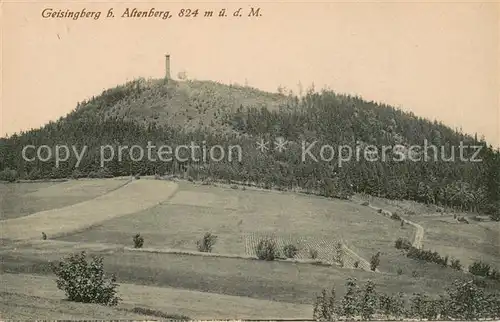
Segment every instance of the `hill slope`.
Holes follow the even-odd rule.
[[[495,219],[499,219],[500,173],[500,156],[486,142],[453,130],[443,124],[426,120],[386,105],[328,91],[318,93],[310,91],[302,98],[269,93],[246,87],[224,85],[212,82],[151,80],[147,81],[141,79],[105,91],[99,96],[78,104],[77,108],[65,117],[42,128],[22,133],[0,141],[0,170],[4,179],[49,177],[126,175],[135,174],[181,174],[187,170],[187,176],[201,180],[217,179],[249,182],[282,189],[297,189],[332,197],[347,198],[355,191],[393,199],[408,199],[462,209],[489,212]],[[21,157],[23,147],[30,144],[38,147],[43,144],[53,147],[57,144],[88,148],[82,160],[78,161],[73,155],[58,166],[53,158],[47,161],[26,161]],[[192,142],[204,146],[181,160],[158,161],[145,156],[148,144],[159,145],[168,144],[172,149]],[[207,153],[214,145],[229,146],[238,145],[242,151],[236,161],[226,157],[216,161],[199,160],[204,148]],[[104,157],[100,147],[108,145],[116,151],[119,146],[139,145],[143,151],[127,152],[121,159],[115,154]],[[260,139],[268,141],[267,150],[259,152],[255,142]],[[280,138],[286,139],[285,149],[279,152],[273,142]],[[469,147],[460,153],[460,144]],[[32,149],[28,157],[33,158],[36,152]],[[420,149],[412,150],[411,145],[419,145]],[[482,162],[471,162],[473,158],[480,158]],[[342,159],[351,154],[349,162]],[[425,144],[436,146],[428,149]],[[373,160],[373,148],[377,150]],[[390,149],[384,152],[384,146]]]

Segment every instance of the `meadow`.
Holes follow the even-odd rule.
[[[287,244],[295,244],[299,249],[298,258],[308,258],[310,249],[318,250],[318,258],[332,263],[336,244],[344,241],[359,251],[361,257],[368,259],[378,251],[388,252],[393,250],[394,241],[399,237],[411,238],[412,230],[410,226],[401,228],[397,222],[379,215],[369,208],[351,202],[286,192],[235,189],[185,183],[179,183],[179,188],[171,198],[155,206],[136,213],[110,220],[79,233],[60,238],[60,240],[79,242],[100,242],[132,246],[132,236],[139,232],[145,239],[145,247],[196,250],[196,241],[203,237],[204,233],[209,232],[217,236],[217,242],[213,251],[217,253],[243,255],[255,255],[255,249],[259,240],[266,238],[275,239],[280,249]]]
[[[51,201],[57,194],[62,198],[86,194],[86,200],[61,207],[54,203],[46,210],[4,221],[1,231],[14,236],[19,224],[25,224],[23,232],[27,237],[18,242],[4,239],[0,247],[0,279],[5,286],[0,309],[3,316],[45,316],[51,308],[59,308],[60,317],[87,318],[89,310],[95,310],[95,317],[110,317],[137,318],[142,315],[129,311],[137,306],[198,318],[292,318],[311,318],[313,298],[324,288],[334,286],[342,295],[347,277],[355,277],[361,282],[372,280],[381,292],[395,293],[401,291],[410,295],[418,291],[437,296],[455,279],[466,277],[464,273],[407,258],[402,251],[395,249],[394,242],[398,237],[414,238],[415,230],[411,225],[400,226],[400,222],[389,218],[356,201],[340,200],[296,193],[224,187],[144,178],[129,182],[121,180],[82,180],[53,184],[17,184],[6,197],[15,200],[31,193]],[[65,302],[63,293],[56,289],[50,265],[65,256],[82,250],[103,256],[106,270],[117,275],[123,300],[118,308],[108,309]],[[491,238],[495,228],[483,223],[456,225],[442,223],[434,216],[415,216],[410,217],[425,227],[424,246],[458,255],[458,249],[463,249],[465,254],[491,254],[488,258],[495,264],[495,249],[485,245],[493,242],[483,234],[489,229]],[[288,242],[299,247],[298,259],[307,259],[311,248],[318,249],[318,259],[331,265],[286,261],[265,261],[254,259],[256,241],[267,237],[274,238],[282,248]],[[352,259],[344,268],[334,265],[335,245],[340,241],[354,253],[366,260],[380,250],[381,260],[378,272],[352,267]],[[212,253],[232,255],[228,257],[201,256],[196,251],[196,243],[208,231],[218,236]],[[144,249],[133,249],[132,237],[139,232],[144,238]],[[40,240],[39,229],[54,230],[47,240]],[[168,248],[180,253],[164,253]],[[13,222],[18,224],[6,229]]]

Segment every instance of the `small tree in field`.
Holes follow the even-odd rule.
[[[144,238],[138,233],[133,237],[134,247],[135,248],[142,248],[144,243]]]
[[[340,267],[344,267],[344,249],[342,243],[341,244],[340,242],[335,245],[335,261]]]
[[[380,252],[377,252],[377,254],[373,255],[370,260],[370,268],[373,272],[374,271],[376,270],[380,263]]]
[[[216,242],[217,238],[217,236],[210,233],[206,233],[202,239],[198,241],[197,242],[197,247],[200,252],[211,252]]]
[[[257,246],[256,253],[258,258],[262,260],[270,261],[275,260],[278,256],[278,250],[276,244],[273,240],[269,239],[262,239],[264,240],[260,240]]]
[[[103,258],[98,256],[94,256],[87,262],[85,250],[83,252],[69,256],[57,264],[52,264],[52,269],[57,278],[56,282],[58,288],[64,291],[70,301],[89,303],[94,303],[112,306],[117,305],[120,299],[117,295],[117,286],[116,279],[114,275],[108,278],[104,271],[103,262]]]

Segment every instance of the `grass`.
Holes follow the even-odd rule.
[[[0,220],[12,219],[22,217],[43,211],[64,207],[91,199],[99,196],[124,184],[119,180],[107,179],[109,180],[73,180],[61,183],[47,182],[18,183],[0,184]]]
[[[404,200],[390,200],[382,198],[372,197],[367,198],[358,194],[355,199],[362,200],[369,200],[371,205],[394,212],[396,212],[420,225],[424,228],[424,235],[423,244],[424,248],[436,251],[443,256],[447,255],[451,258],[459,259],[462,264],[466,268],[475,261],[481,260],[491,264],[498,269],[500,269],[500,223],[496,222],[478,222],[470,219],[468,224],[462,224],[457,222],[450,213],[437,213],[435,206],[422,204],[417,202]],[[397,253],[394,249],[386,254],[387,257],[397,257]],[[411,264],[405,264],[406,260],[401,260],[400,266],[405,266],[412,270]],[[460,214],[471,218],[473,214]],[[381,266],[386,269],[391,269],[388,267],[384,267],[384,261],[382,261]],[[358,248],[359,253],[363,252]]]
[[[85,310],[86,306],[89,314],[97,307],[95,319],[99,317],[99,311],[104,311],[109,315],[103,319],[130,318],[132,314],[125,315],[126,311],[136,313],[136,319],[140,316],[148,316],[164,318],[176,318],[185,317],[209,319],[224,318],[246,319],[269,318],[310,318],[312,314],[312,306],[270,301],[266,299],[256,299],[173,288],[138,285],[127,283],[120,283],[117,294],[123,299],[117,308],[109,310],[105,307],[92,305],[71,303],[64,300],[64,293],[57,289],[53,276],[47,276],[19,274],[2,274],[0,278],[6,286],[4,291],[19,297],[38,298],[44,301],[45,306],[57,307],[57,303],[63,308],[66,303]],[[18,304],[7,299],[8,306],[13,308]],[[59,318],[59,314],[52,316]]]
[[[411,228],[402,229],[391,220],[378,215],[371,210],[351,202],[285,192],[274,192],[250,190],[238,190],[227,188],[179,183],[179,189],[172,198],[154,207],[129,215],[113,219],[82,232],[61,238],[61,240],[77,242],[100,242],[132,246],[132,236],[139,232],[145,239],[144,247],[159,248],[174,248],[190,250],[196,250],[196,243],[207,231],[219,236],[212,252],[243,255],[249,252],[248,240],[253,236],[275,235],[283,240],[304,240],[302,248],[314,247],[314,243],[329,248],[328,254],[333,255],[335,243],[342,238],[362,250],[367,249],[365,255],[370,255],[377,249],[372,247],[374,240],[383,251],[393,249],[393,241],[401,235],[411,234]]]
[[[205,292],[301,304],[311,304],[314,297],[321,289],[335,285],[340,294],[344,291],[344,283],[348,277],[355,277],[360,281],[373,280],[381,292],[404,292],[408,294],[415,292],[427,292],[431,294],[442,294],[444,285],[449,285],[455,278],[464,278],[465,274],[450,270],[442,269],[441,273],[434,275],[426,272],[430,266],[423,264],[420,272],[422,278],[410,278],[412,272],[407,272],[403,275],[369,272],[360,270],[286,262],[271,262],[247,259],[219,258],[185,255],[151,253],[117,250],[102,251],[106,270],[116,274],[119,282],[161,287],[177,288]],[[2,271],[9,273],[35,274],[50,275],[49,261],[58,261],[62,255],[55,249],[51,252],[32,252],[28,245],[25,250],[21,247],[2,252]]]
[[[148,320],[148,315],[119,310],[108,307],[92,304],[86,304],[70,302],[59,298],[54,299],[51,294],[44,294],[44,296],[32,296],[24,294],[0,291],[0,318],[7,320],[52,320],[56,318],[62,320],[94,320],[98,319],[107,320],[111,319]]]
[[[143,209],[148,208],[168,198],[175,192],[176,184],[164,181],[148,180],[149,181],[140,180],[134,181],[118,189],[90,200],[65,207],[39,212],[33,215],[14,219],[6,221],[0,226],[0,234],[4,239],[21,240],[32,238],[40,238],[42,232],[44,232],[51,238],[58,235],[63,235],[87,228],[91,226],[114,217],[133,213]]]

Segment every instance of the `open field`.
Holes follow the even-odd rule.
[[[351,202],[297,194],[271,191],[241,190],[191,184],[180,182],[178,191],[172,198],[156,206],[137,213],[110,220],[79,233],[62,237],[61,240],[77,242],[100,242],[132,246],[132,236],[139,232],[145,239],[145,247],[196,250],[196,241],[202,237],[205,232],[210,232],[218,236],[213,252],[229,254],[250,255],[255,253],[255,247],[259,239],[274,235],[280,247],[288,243],[293,243],[299,246],[299,257],[308,257],[309,249],[316,249],[322,260],[332,261],[335,253],[335,244],[343,239],[363,252],[362,257],[367,258],[375,253],[374,244],[384,251],[392,250],[394,239],[411,235],[413,230],[409,227],[401,228],[394,221],[376,214],[370,209]]]
[[[290,303],[311,304],[315,296],[321,289],[335,285],[339,293],[344,293],[344,283],[348,277],[354,277],[361,281],[373,280],[381,292],[397,292],[402,291],[408,294],[425,291],[431,294],[442,294],[444,285],[448,285],[456,278],[463,277],[463,273],[437,267],[435,272],[429,269],[434,266],[422,264],[418,271],[421,277],[414,278],[409,274],[398,275],[343,268],[286,262],[271,262],[248,259],[224,258],[171,254],[149,253],[116,249],[110,249],[98,252],[90,251],[88,252],[103,254],[106,270],[115,273],[121,283],[177,288],[228,295],[248,297]],[[56,247],[42,251],[31,251],[29,245],[1,250],[3,263],[2,271],[8,273],[51,275],[49,261],[58,261],[62,255]],[[62,253],[69,253],[70,249],[66,249]]]
[[[371,206],[380,208],[399,213],[403,218],[408,219],[423,228],[423,238],[422,242],[423,248],[437,251],[443,256],[447,255],[451,258],[458,259],[466,268],[475,261],[481,260],[491,264],[495,267],[500,268],[500,223],[496,222],[479,222],[472,219],[475,214],[457,214],[461,216],[469,217],[469,224],[464,224],[459,222],[453,217],[453,213],[436,213],[436,206],[429,206],[412,201],[400,200],[390,200],[382,198],[370,197],[364,197],[359,195],[352,198],[358,202],[361,200],[369,200]]]
[[[344,293],[344,283],[348,277],[355,277],[362,283],[371,279],[381,292],[412,294],[419,291],[438,296],[454,279],[467,277],[464,273],[407,258],[402,252],[394,248],[394,241],[399,237],[413,238],[416,230],[412,225],[404,225],[358,203],[285,192],[232,189],[187,183],[141,179],[106,193],[104,188],[101,196],[74,205],[2,222],[2,235],[19,241],[4,239],[0,249],[2,281],[5,295],[0,307],[9,316],[16,314],[27,317],[48,314],[50,308],[60,308],[61,317],[85,318],[90,306],[65,302],[61,291],[56,289],[50,265],[62,257],[82,250],[103,256],[106,270],[117,275],[124,301],[119,308],[97,310],[96,316],[130,317],[134,314],[124,310],[138,306],[198,318],[264,318],[311,317],[313,299],[323,288],[335,285],[339,294]],[[457,254],[463,245],[469,253],[483,249],[493,264],[498,255],[492,247],[481,247],[493,243],[496,228],[488,223],[452,226],[439,222],[440,217],[411,217],[425,228],[424,247],[447,250],[455,247]],[[349,264],[344,268],[306,263],[262,261],[247,257],[255,255],[255,246],[260,238],[273,237],[281,247],[291,242],[299,247],[298,259],[307,259],[310,247],[318,250],[320,260],[332,263],[336,244],[340,241],[356,253],[346,260]],[[236,258],[195,255],[196,243],[207,231],[218,236],[213,253],[230,254]],[[358,255],[367,260],[381,250],[381,262],[378,273],[360,269],[352,269],[352,260]],[[144,237],[147,251],[133,250],[132,236],[138,232]],[[50,198],[53,185],[29,191]],[[161,249],[175,249],[194,252],[190,254],[161,253]],[[40,240],[41,231],[49,232],[49,240]],[[79,189],[67,189],[67,196]]]
[[[121,283],[118,289],[122,301],[117,308],[112,309],[96,305],[75,304],[64,300],[64,293],[57,289],[54,278],[49,276],[41,276],[21,274],[1,274],[0,279],[5,286],[3,292],[7,293],[11,298],[4,298],[2,302],[15,299],[19,307],[20,298],[32,300],[15,313],[26,311],[26,306],[37,314],[40,307],[47,311],[47,304],[61,313],[60,317],[74,318],[89,317],[94,319],[98,318],[105,319],[147,319],[147,317],[125,311],[137,307],[149,308],[172,314],[181,314],[192,318],[203,319],[220,319],[224,318],[249,319],[262,317],[291,318],[310,318],[312,311],[312,306],[234,296],[217,294],[166,287],[145,286]],[[96,315],[88,315],[89,309],[96,309]],[[11,317],[13,311],[8,310]]]
[[[126,181],[114,179],[105,179],[85,180],[81,179],[64,182],[44,182],[22,183],[0,183],[0,220],[12,219],[29,215],[42,211],[64,207],[91,199],[102,195],[123,185]]]
[[[81,230],[111,218],[136,212],[153,206],[164,200],[168,199],[176,190],[176,185],[170,182],[149,180],[151,181],[133,181],[116,190],[111,191],[93,199],[60,208],[43,211],[27,216],[7,220],[3,221],[0,230],[0,234],[3,239],[18,240],[36,238],[40,238],[43,231],[50,237],[66,234]]]

